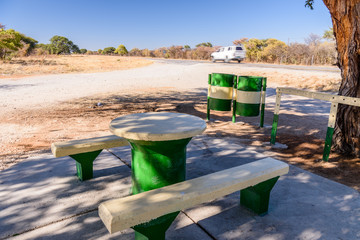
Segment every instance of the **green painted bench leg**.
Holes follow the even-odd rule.
[[[83,181],[93,178],[93,162],[96,158],[101,152],[103,150],[98,150],[96,151],[71,155],[69,156],[74,159],[76,162],[77,175],[80,180]]]
[[[240,201],[241,205],[242,205],[250,209],[256,213],[260,215],[263,215],[267,213],[269,204],[270,194],[271,191],[274,186],[279,178],[280,177],[275,177],[251,187],[241,190]]]
[[[165,235],[167,230],[170,226],[177,216],[179,212],[175,212],[160,217],[155,220],[156,222],[154,223],[150,221],[150,222],[145,223],[132,227],[135,231],[135,240],[165,240]]]
[[[158,232],[156,235],[151,236],[147,237],[139,232],[135,231],[135,240],[165,240],[165,232],[161,233]]]

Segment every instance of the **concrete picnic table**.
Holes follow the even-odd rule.
[[[180,182],[185,180],[186,166],[186,147],[193,136],[201,134],[206,129],[206,125],[205,121],[198,117],[186,114],[166,112],[149,112],[147,113],[139,113],[122,116],[111,121],[110,126],[110,131],[117,136],[122,137],[128,140],[131,146],[132,158],[132,194],[136,194]],[[138,225],[134,227],[136,239],[161,239],[165,237],[165,232],[178,214],[177,212],[166,215],[146,223]]]

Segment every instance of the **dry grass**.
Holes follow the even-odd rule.
[[[18,58],[15,58],[10,61],[4,62],[0,62],[0,78],[9,78],[48,74],[78,73],[82,73],[87,72],[87,73],[120,70],[135,68],[149,65],[153,62],[145,59],[132,57],[108,56],[90,55],[56,56],[52,55],[50,56],[34,56]]]

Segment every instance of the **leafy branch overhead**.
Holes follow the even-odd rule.
[[[313,6],[314,0],[306,0],[305,5],[305,7],[309,7],[312,11],[313,10]]]

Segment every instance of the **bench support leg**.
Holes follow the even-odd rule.
[[[267,213],[269,204],[270,193],[272,189],[276,183],[279,178],[280,177],[276,177],[260,183],[254,186],[241,190],[240,201],[241,205],[242,205],[250,209],[256,213],[260,215],[263,215]]]
[[[71,155],[69,156],[74,159],[76,162],[77,175],[80,180],[83,181],[93,178],[93,162],[96,158],[101,152],[103,150],[98,150],[96,151]]]
[[[177,216],[179,212],[175,212],[173,213],[167,214],[158,218],[154,221],[152,221],[145,223],[132,227],[135,231],[135,240],[165,240],[165,233]]]

